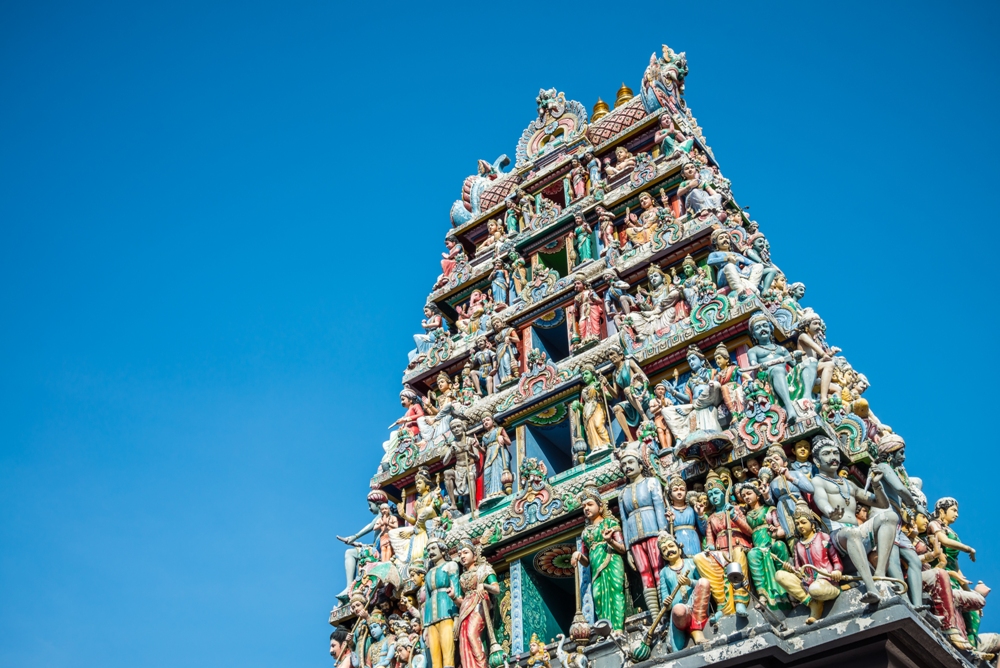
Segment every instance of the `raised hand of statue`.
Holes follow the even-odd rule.
[[[677,587],[683,587],[687,586],[691,584],[691,580],[690,579],[685,572],[678,575],[677,582]]]
[[[405,508],[406,501],[407,497],[407,493],[405,489],[405,487],[401,492],[401,498],[400,505],[404,507]]]
[[[609,541],[613,538],[615,533],[614,529],[609,528],[602,531],[602,536],[605,541]]]
[[[829,519],[835,521],[839,521],[844,515],[845,509],[839,506],[834,508],[829,514]]]
[[[977,561],[976,560],[976,551],[975,549],[970,547],[968,552],[970,560],[973,562]]]

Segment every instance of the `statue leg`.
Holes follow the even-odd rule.
[[[451,505],[454,510],[458,510],[458,506],[455,489],[455,474],[454,469],[449,469],[444,472],[444,482],[450,505]]]
[[[802,362],[803,366],[801,374],[802,390],[802,398],[810,398],[815,399],[814,388],[817,376],[817,367],[815,359],[808,359]]]
[[[861,601],[866,604],[877,603],[879,598],[869,563],[867,559],[867,551],[859,533],[862,527],[851,527],[840,530],[840,536],[843,536],[846,546],[846,550],[851,561],[865,585],[867,591],[861,596]]]
[[[631,433],[625,416],[624,409],[619,405],[617,404],[612,407],[615,417],[627,440],[631,439]]]
[[[429,625],[426,629],[428,646],[431,659],[432,668],[443,668],[442,646],[440,634],[440,628],[441,622]]]
[[[441,646],[441,653],[443,664],[443,668],[455,668],[455,657],[454,620],[449,618],[441,621],[437,625],[439,628],[439,639]]]
[[[726,579],[722,566],[713,558],[709,552],[702,552],[692,557],[701,576],[699,581],[704,580],[708,581],[712,599],[716,602],[717,611],[712,619],[716,619],[727,614],[735,613],[734,603],[730,594],[731,590]]]
[[[824,362],[819,364],[820,378],[820,395],[821,403],[825,405],[827,403],[833,374],[834,370],[834,366],[833,362]]]
[[[922,595],[922,564],[919,556],[913,549],[907,548],[900,548],[897,546],[898,553],[896,568],[900,568],[899,561],[900,557],[907,564],[906,577],[909,597],[912,605],[916,608],[921,608],[923,604]]]
[[[898,530],[899,518],[894,512],[886,510],[873,517],[874,525],[874,531],[877,549],[877,560],[874,575],[881,577],[885,576],[890,556],[894,547],[895,538]]]
[[[350,547],[345,551],[344,560],[345,571],[346,579],[345,578],[346,585],[343,593],[345,594],[349,591],[351,586],[356,578],[357,571],[358,551],[356,547]]]
[[[783,366],[779,365],[771,368],[769,375],[774,392],[777,394],[787,414],[786,420],[787,424],[793,424],[797,419],[797,413],[789,393],[787,381],[787,373]]]

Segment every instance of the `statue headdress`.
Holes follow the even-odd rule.
[[[726,492],[726,486],[724,480],[714,471],[708,471],[704,485],[706,491],[713,489],[718,489]]]
[[[667,486],[668,490],[677,487],[683,487],[686,491],[687,487],[687,482],[680,476],[675,474],[669,478]]]
[[[380,609],[376,608],[369,614],[368,619],[368,623],[376,623],[384,626],[385,622],[385,618],[384,614]]]
[[[581,504],[586,500],[593,500],[598,503],[602,510],[606,509],[606,505],[598,487],[592,483],[588,483],[583,489],[579,496],[579,500]]]
[[[905,443],[902,437],[897,434],[890,432],[881,437],[877,445],[877,452],[880,458],[895,452],[905,447]]]
[[[713,358],[719,356],[723,356],[729,359],[729,351],[725,344],[720,342],[716,347],[713,352]]]
[[[696,268],[697,264],[689,253],[682,262],[682,267],[690,266]]]
[[[686,351],[686,355],[694,355],[704,361],[706,358],[703,352],[694,344],[690,344]]]

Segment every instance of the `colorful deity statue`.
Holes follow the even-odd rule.
[[[478,506],[476,495],[477,467],[480,451],[480,444],[474,437],[467,435],[465,421],[460,419],[456,419],[451,422],[452,440],[448,442],[442,461],[445,466],[454,461],[454,467],[445,470],[444,475],[445,485],[452,508],[458,508],[459,499],[467,500],[467,512],[472,512],[475,516]]]
[[[570,189],[572,200],[575,201],[583,198],[587,193],[587,172],[584,168],[579,158],[573,158],[571,162],[571,168],[568,176],[570,184]]]
[[[749,333],[754,345],[747,354],[750,365],[749,370],[757,371],[757,376],[769,383],[773,394],[777,396],[786,412],[786,422],[791,425],[798,420],[798,413],[790,395],[788,366],[795,366],[802,354],[795,355],[773,341],[773,326],[766,316],[759,312],[750,317],[749,324]]]
[[[868,559],[868,553],[873,549],[877,550],[878,557],[874,576],[884,577],[897,532],[899,518],[889,507],[889,503],[878,476],[869,475],[873,492],[868,492],[847,479],[839,476],[840,461],[840,449],[834,441],[825,437],[817,437],[813,443],[812,459],[819,472],[811,480],[814,487],[813,502],[823,518],[834,544],[842,556],[846,555],[859,573],[866,587],[866,592],[861,596],[864,603],[876,603],[880,600]],[[858,502],[873,508],[885,509],[884,513],[874,514],[861,524],[855,514]]]
[[[731,564],[737,564],[744,575],[749,571],[746,553],[752,547],[751,536],[752,530],[742,510],[730,502],[730,490],[717,473],[710,471],[705,479],[705,491],[709,502],[716,510],[706,519],[706,550],[692,557],[701,576],[709,581],[716,608],[712,620],[716,621],[725,615],[748,616],[747,606],[750,595],[742,584],[735,584],[727,578],[726,568]]]
[[[836,599],[841,593],[839,584],[843,571],[840,555],[829,535],[819,530],[820,522],[805,502],[800,502],[793,514],[795,528],[794,561],[790,562],[787,556],[782,557],[782,569],[776,572],[776,578],[781,585],[797,603],[808,606],[810,614],[806,624],[813,624],[822,616],[825,602]]]
[[[375,516],[368,524],[353,535],[346,537],[337,536],[337,539],[351,546],[345,551],[344,562],[347,587],[337,596],[343,602],[347,601],[349,595],[358,576],[358,568],[362,553],[367,548],[360,543],[359,539],[375,531],[380,515],[379,506],[388,500],[386,494],[380,490],[373,490],[368,494],[367,501],[369,511]],[[371,549],[377,549],[377,543]]]
[[[618,146],[615,151],[615,164],[611,165],[610,158],[605,158],[605,163],[604,170],[609,180],[613,180],[617,178],[633,171],[636,165],[636,160],[630,151],[623,146]]]
[[[526,665],[531,668],[551,668],[551,658],[549,652],[547,651],[545,643],[538,638],[537,633],[533,633],[529,641],[529,646],[528,657],[526,661]]]
[[[386,632],[386,622],[385,617],[381,610],[376,609],[369,614],[367,621],[368,630],[371,640],[367,648],[364,661],[366,668],[388,668],[394,659],[394,646]]]
[[[612,440],[608,430],[609,425],[606,407],[608,399],[614,399],[615,395],[605,378],[597,372],[592,364],[585,364],[580,371],[584,384],[579,399],[570,406],[580,423],[582,433],[591,452],[596,452],[612,446]]]
[[[677,389],[675,385],[665,385],[667,393],[680,403],[663,409],[662,413],[676,441],[682,441],[695,431],[722,432],[717,409],[723,400],[721,384],[713,377],[713,372],[704,355],[695,345],[690,345],[687,350],[687,360],[691,374],[683,386],[683,391]]]
[[[742,301],[748,298],[759,294],[759,288],[764,269],[762,265],[735,251],[729,232],[725,229],[717,229],[710,235],[713,249],[705,262],[716,270],[716,283],[720,289],[729,288],[730,300]]]
[[[490,597],[498,594],[500,589],[496,575],[492,567],[481,556],[477,547],[468,539],[463,539],[459,544],[458,557],[463,569],[460,579],[460,589],[450,592],[458,608],[457,622],[458,626],[457,634],[462,668],[486,668],[487,665],[482,636],[489,621]]]
[[[598,234],[602,245],[605,251],[611,247],[612,242],[618,240],[616,229],[614,223],[614,215],[602,206],[598,206],[596,209],[598,220]]]
[[[663,559],[664,565],[660,572],[659,585],[660,606],[670,609],[669,641],[673,652],[686,648],[688,634],[696,644],[703,644],[705,640],[703,630],[708,621],[711,596],[709,580],[701,578],[693,559],[689,557],[678,540],[668,532],[661,532],[657,539],[657,544]]]
[[[807,496],[813,493],[814,487],[810,476],[806,475],[801,468],[794,468],[790,467],[783,448],[778,445],[769,447],[765,457],[765,464],[774,476],[769,481],[770,503],[775,506],[775,514],[784,537],[793,535],[794,523],[792,516],[798,503],[804,500],[808,500]]]
[[[492,348],[486,336],[481,336],[476,340],[475,347],[470,356],[471,368],[470,375],[473,382],[473,388],[478,396],[488,396],[494,392],[494,378],[496,370],[496,353]]]
[[[977,608],[978,601],[967,596],[955,595],[962,591],[973,591],[983,596],[990,590],[980,581],[974,589],[970,587],[971,583],[963,574],[959,566],[958,557],[961,552],[968,554],[971,561],[975,562],[976,550],[962,542],[952,526],[959,517],[958,503],[953,497],[943,497],[936,502],[934,512],[935,516],[928,526],[928,532],[933,534],[945,557],[945,568],[950,574],[955,602],[964,608],[962,614],[969,642],[975,647],[977,643],[978,630],[981,622],[981,604]]]
[[[401,490],[400,516],[413,526],[400,527],[389,532],[395,555],[408,564],[412,564],[422,559],[424,554],[424,548],[428,540],[428,531],[432,528],[441,508],[442,501],[439,489],[432,488],[430,475],[426,468],[421,468],[415,476],[416,499],[413,516],[408,515],[405,510],[406,502],[406,489]]]
[[[390,505],[384,501],[379,507],[379,514],[375,521],[374,529],[378,536],[379,554],[380,561],[385,562],[391,561],[393,554],[392,545],[389,536],[391,530],[398,528],[399,524],[399,519],[396,515],[392,513]]]
[[[442,370],[435,379],[436,390],[430,392],[431,402],[423,401],[424,415],[416,420],[420,434],[420,438],[430,446],[438,446],[443,444],[451,437],[450,426],[452,419],[458,415],[460,400],[458,389],[454,385],[450,377]]]
[[[496,369],[494,387],[496,389],[517,378],[520,374],[518,358],[518,345],[520,341],[517,331],[513,327],[505,326],[499,317],[495,317],[492,323],[494,335],[497,365]]]
[[[614,269],[609,269],[604,272],[603,277],[608,283],[604,297],[605,310],[606,316],[620,327],[620,322],[622,317],[629,314],[638,309],[635,300],[628,291],[630,287],[626,281],[621,280]]]
[[[346,627],[338,625],[330,635],[330,654],[334,661],[335,668],[360,668],[360,660],[356,652],[352,650],[351,633]]]
[[[751,577],[759,598],[773,608],[785,603],[786,593],[775,577],[775,565],[772,555],[784,561],[788,561],[790,557],[787,545],[783,540],[787,534],[778,522],[776,508],[762,504],[762,494],[756,483],[742,482],[736,486],[736,495],[744,505],[747,524],[752,529],[751,540],[753,546],[746,554]]]
[[[728,416],[737,417],[741,416],[743,412],[745,399],[742,387],[742,377],[739,367],[731,361],[729,352],[724,343],[719,343],[713,352],[713,357],[716,367],[713,378],[719,384],[723,402]]]
[[[483,419],[483,432],[480,437],[481,448],[484,452],[483,463],[483,500],[510,493],[510,483],[504,481],[505,473],[510,474],[510,466],[511,456],[510,452],[511,440],[504,428],[498,423],[492,415],[486,415]]]
[[[453,235],[449,234],[445,239],[445,243],[447,250],[442,256],[441,264],[442,272],[437,281],[434,287],[439,287],[447,284],[455,272],[468,263],[468,259],[463,246]]]
[[[576,214],[574,218],[573,242],[576,255],[576,265],[595,258],[595,254],[593,250],[592,235],[592,229],[581,214]]]
[[[454,627],[458,609],[455,602],[463,593],[460,582],[458,564],[446,558],[446,545],[439,539],[435,539],[427,544],[427,570],[424,586],[425,600],[423,604],[423,626],[426,633],[432,668],[455,668],[455,640]]]
[[[675,475],[669,479],[667,486],[668,496],[668,505],[666,509],[668,524],[668,530],[681,547],[684,555],[693,556],[701,551],[701,537],[705,532],[705,518],[700,516],[689,503],[687,485],[683,478]]]
[[[623,536],[630,553],[630,563],[640,575],[643,586],[643,595],[649,611],[655,615],[659,607],[657,589],[662,559],[656,540],[659,532],[668,529],[668,524],[662,486],[657,478],[650,476],[638,449],[633,445],[625,448],[617,455],[620,468],[628,481],[619,494],[619,508],[622,519]]]
[[[604,320],[603,301],[582,274],[577,274],[574,279],[574,288],[576,295],[572,304],[566,308],[572,325],[572,336],[571,349],[587,346],[599,340],[602,334],[602,328]]]
[[[840,352],[839,348],[829,346],[826,341],[826,325],[816,313],[807,309],[801,316],[797,325],[800,330],[797,343],[797,349],[802,352],[802,393],[806,396],[813,396],[813,389],[818,375],[820,382],[820,401],[823,406],[827,406],[831,387],[831,382],[835,368],[834,356]],[[840,389],[835,387],[835,391]]]
[[[689,138],[680,131],[669,114],[664,113],[660,117],[658,130],[654,136],[654,143],[659,145],[661,156],[668,159],[684,154],[689,154],[693,146],[694,140]]]
[[[640,287],[638,291],[639,299],[639,305],[646,323],[645,328],[649,334],[661,334],[671,331],[675,323],[682,321],[689,315],[688,310],[683,298],[683,290],[664,274],[658,266],[652,263],[647,270],[648,284],[648,289]]]
[[[960,650],[973,650],[965,620],[965,613],[978,613],[985,606],[985,596],[989,591],[981,581],[975,588],[970,588],[971,583],[962,577],[963,584],[959,585],[952,581],[951,571],[947,570],[948,558],[935,533],[935,529],[942,529],[942,524],[932,521],[932,516],[927,510],[919,509],[914,514],[910,537],[922,562],[921,578],[923,589],[931,599],[931,611],[940,621],[944,633],[950,642]]]
[[[677,195],[684,203],[684,211],[694,214],[697,214],[706,209],[722,210],[722,196],[716,192],[711,183],[703,178],[698,169],[698,165],[693,162],[688,162],[682,169],[682,181],[678,188]]]
[[[502,259],[498,258],[494,261],[492,270],[489,277],[491,284],[491,292],[492,298],[495,304],[505,304],[509,303],[510,272],[504,266]]]
[[[416,349],[410,353],[410,362],[426,354],[440,341],[448,335],[447,324],[444,320],[438,307],[434,304],[429,303],[424,306],[424,317],[420,324],[425,333],[413,335]]]
[[[808,439],[801,439],[792,444],[792,449],[795,461],[789,463],[788,468],[793,471],[798,472],[810,479],[819,471],[811,460],[812,445]],[[807,500],[812,497],[810,495]]]
[[[621,393],[626,400],[614,404],[611,408],[622,430],[626,435],[630,434],[630,428],[638,427],[640,423],[652,417],[649,408],[649,379],[632,357],[625,356],[619,349],[615,348],[610,351],[610,360],[614,366],[612,390],[614,395]]]
[[[571,563],[575,569],[578,565],[589,566],[595,611],[597,619],[607,619],[614,630],[621,631],[624,627],[625,605],[624,588],[625,576],[622,556],[626,551],[621,525],[610,512],[598,489],[592,485],[584,488],[580,500],[586,522],[581,538],[581,549],[571,554]]]

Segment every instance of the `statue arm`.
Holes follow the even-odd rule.
[[[353,543],[372,532],[374,530],[378,517],[372,519],[370,523],[353,535],[344,539],[344,542]]]
[[[661,485],[657,478],[648,478],[650,481],[650,492],[653,504],[660,530],[666,530],[669,526],[667,519],[666,510]]]

